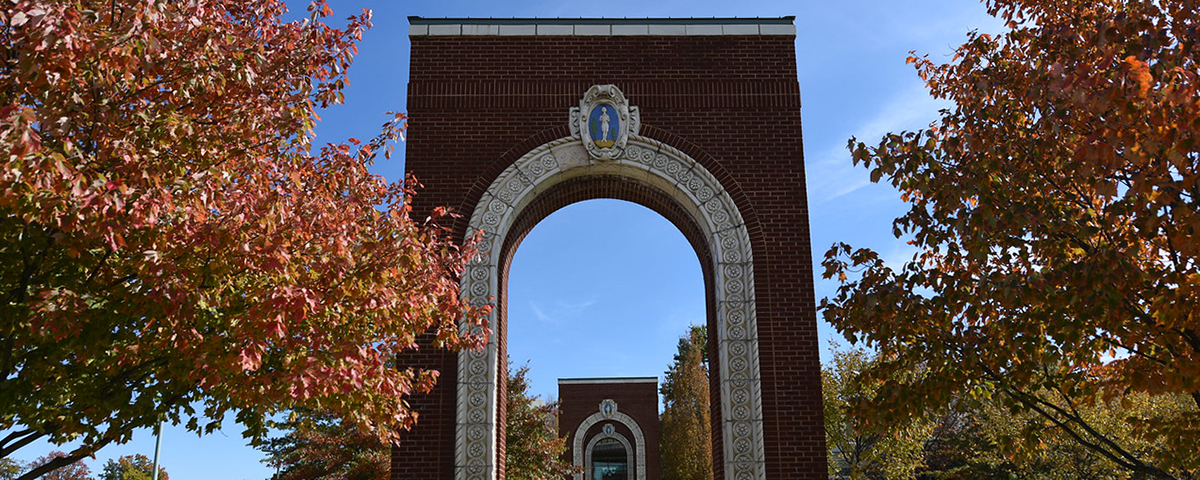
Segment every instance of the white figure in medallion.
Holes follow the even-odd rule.
[[[608,113],[608,108],[604,107],[601,107],[601,114],[599,117],[602,134],[602,140],[610,140],[610,134],[609,136],[610,126],[610,117]]]

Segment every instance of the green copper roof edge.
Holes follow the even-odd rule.
[[[411,25],[760,25],[764,24],[781,25],[793,25],[796,16],[772,17],[680,18],[426,18],[418,16],[408,16]]]

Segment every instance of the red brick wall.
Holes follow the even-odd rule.
[[[574,442],[577,428],[589,417],[599,411],[600,403],[607,398],[617,402],[619,412],[629,416],[637,423],[645,438],[645,458],[637,461],[645,461],[647,480],[659,480],[661,476],[659,445],[658,389],[656,383],[596,383],[592,384],[559,384],[560,413],[559,418],[560,435],[568,438],[567,458],[572,459],[573,451],[570,447]],[[583,436],[583,445],[602,431],[604,423],[613,423],[616,431],[628,439],[635,451],[630,454],[636,455],[635,437],[631,430],[618,422],[600,422],[588,429]]]
[[[746,221],[754,254],[767,474],[770,479],[822,478],[826,475],[812,263],[806,199],[794,36],[590,37],[425,36],[412,38],[407,166],[426,187],[417,197],[418,210],[446,204],[468,215],[488,185],[507,165],[542,143],[568,135],[567,112],[592,84],[616,84],[641,112],[642,134],[680,149],[709,169],[730,193]],[[452,479],[453,468],[456,356],[426,349],[405,359],[442,370],[442,381],[431,395],[410,399],[421,413],[420,423],[393,452],[393,479]],[[454,229],[460,239],[465,229],[465,218]],[[718,437],[714,454],[721,453]]]

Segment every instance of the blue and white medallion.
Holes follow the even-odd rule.
[[[615,137],[620,131],[620,120],[613,105],[605,104],[594,106],[589,116],[588,126],[593,142],[597,147],[604,148],[610,148],[616,143]]]
[[[585,94],[578,107],[571,107],[571,125],[572,133],[579,135],[588,153],[594,158],[601,160],[609,160],[617,158],[622,154],[630,135],[636,135],[640,126],[638,107],[631,107],[622,92],[614,85],[593,85]]]
[[[600,404],[600,411],[604,419],[611,419],[617,412],[617,404],[614,400],[610,399],[604,399]]]

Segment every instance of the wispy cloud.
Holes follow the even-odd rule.
[[[569,302],[561,300],[554,301],[552,305],[544,306],[531,300],[528,305],[536,320],[543,323],[558,324],[568,320],[572,320],[577,318],[597,302],[593,299],[575,302]]]
[[[905,85],[897,88],[890,96],[879,101],[880,106],[873,115],[859,115],[863,120],[858,125],[829,138],[823,138],[815,143],[814,153],[806,156],[809,178],[810,205],[818,205],[852,193],[869,184],[869,170],[853,166],[845,141],[852,136],[869,145],[876,144],[886,133],[924,128],[937,117],[937,110],[951,106],[950,102],[931,98],[926,88],[909,67],[900,69],[907,79]],[[935,62],[948,62],[958,44],[966,40],[966,32],[973,29],[996,34],[1006,31],[1002,20],[989,16],[979,4],[966,4],[940,10],[936,17],[904,7],[881,7],[883,25],[862,21],[855,12],[853,20],[845,20],[844,25],[862,29],[855,38],[872,49],[885,49],[894,56],[898,46],[901,51],[913,50],[918,54],[929,54]],[[869,98],[873,92],[863,92],[861,98]]]
[[[839,27],[852,29],[854,38],[862,47],[878,49],[895,49],[939,56],[952,51],[965,40],[967,32],[974,30],[987,33],[998,33],[1004,31],[1004,22],[987,14],[983,4],[975,2],[965,2],[939,6],[937,15],[929,15],[928,9],[914,8],[909,4],[879,2],[871,6],[872,12],[867,13],[840,8],[834,10]]]
[[[916,247],[903,242],[895,242],[890,251],[886,252],[882,255],[882,259],[885,265],[890,268],[897,271],[902,269],[905,265],[913,260],[913,255],[918,251]]]
[[[533,312],[536,319],[541,322],[553,322],[553,320],[550,316],[546,314],[542,308],[538,304],[534,302],[529,302],[529,306],[531,311]]]
[[[811,204],[818,205],[851,193],[869,184],[869,170],[853,166],[845,141],[852,136],[869,145],[882,138],[886,133],[922,128],[935,118],[938,110],[949,106],[948,102],[932,98],[921,83],[915,82],[910,86],[900,91],[891,98],[878,113],[850,131],[822,143],[816,155],[808,159],[809,196]]]

